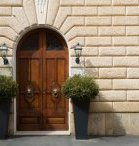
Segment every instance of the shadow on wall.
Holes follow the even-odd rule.
[[[85,75],[83,74],[88,75],[93,78],[98,78],[98,68],[92,66],[90,61],[87,60],[86,62],[84,58],[82,58],[80,59],[80,63],[78,66],[77,64],[73,67],[71,69],[71,75],[78,74]],[[89,65],[86,65],[87,64]]]
[[[122,118],[126,118],[127,115],[126,114],[112,113],[91,113],[90,111],[89,120],[88,131],[89,135],[100,136],[113,136],[126,135],[126,131],[124,126],[122,122],[120,121],[124,119]],[[126,126],[126,123],[125,124]]]
[[[109,99],[105,99],[101,93],[97,97],[97,98],[90,103],[90,111],[89,120],[88,131],[89,135],[98,136],[112,136],[112,135],[116,136],[121,135],[125,135],[126,133],[127,127],[129,127],[129,114],[127,113],[113,113],[112,104],[108,104],[114,100]],[[78,69],[82,69],[83,74],[86,74],[93,78],[98,79],[99,75],[99,71],[98,68],[93,66],[90,60],[86,60],[84,58],[82,62],[81,60],[80,68],[78,65]],[[96,66],[99,66],[99,62],[98,65]],[[71,126],[74,127],[74,125]],[[102,82],[101,84],[103,84]]]

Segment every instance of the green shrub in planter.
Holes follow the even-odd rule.
[[[8,127],[9,117],[10,107],[11,99],[15,97],[17,92],[17,86],[16,82],[11,78],[13,77],[1,76],[0,77],[0,139],[5,139],[7,137],[8,133]]]
[[[0,78],[0,99],[3,98],[1,99],[6,98],[14,98],[16,96],[17,90],[17,85],[15,81],[14,81],[12,77],[4,76],[1,75]]]
[[[90,77],[87,76],[75,75],[74,76],[69,78],[70,79],[67,79],[62,88],[62,91],[64,95],[68,98],[72,99],[73,100],[77,100],[84,101],[89,100],[94,98],[98,95],[99,91],[99,88],[95,81]]]
[[[75,75],[74,76],[67,79],[62,88],[62,93],[63,91],[64,96],[71,99],[73,103],[74,114],[75,132],[76,139],[87,139],[88,137],[88,120],[89,110],[90,100],[94,98],[98,95],[99,91],[99,88],[95,81],[91,78],[87,76]]]

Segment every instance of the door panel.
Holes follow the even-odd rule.
[[[65,122],[62,123],[61,124],[61,120],[56,120],[60,118],[61,119],[64,121],[66,121],[66,118],[68,117],[65,117],[66,113],[66,108],[65,104],[66,100],[61,96],[63,95],[59,95],[59,97],[53,97],[51,93],[51,91],[52,89],[57,87],[57,85],[59,89],[66,78],[65,67],[64,59],[57,59],[54,57],[55,58],[48,59],[47,58],[45,62],[46,66],[46,71],[44,71],[44,76],[46,76],[46,81],[43,83],[47,84],[43,87],[46,87],[46,91],[47,91],[43,98],[44,102],[42,103],[45,103],[43,109],[44,123],[43,122],[44,127],[43,128],[47,130],[47,129],[52,130],[58,129],[61,130],[67,129],[66,128]],[[63,77],[60,76],[63,75]],[[49,123],[49,127],[48,125]]]
[[[28,59],[24,58],[24,59],[21,58],[18,62],[19,64],[18,69],[19,67],[19,72],[18,81],[20,81],[19,85],[19,89],[18,108],[18,130],[30,130],[32,126],[33,127],[32,130],[38,130],[40,129],[41,121],[40,123],[41,117],[41,100],[42,102],[40,89],[41,87],[41,76],[40,68],[41,64],[40,59]],[[33,97],[28,97],[26,92],[26,88],[28,84],[29,81],[32,82],[33,86],[34,93]],[[34,119],[38,119],[40,120],[32,120]],[[35,122],[37,121],[37,123]]]
[[[68,75],[68,64],[67,57],[68,59],[67,51],[64,46],[62,42],[57,42],[61,40],[57,36],[49,31],[36,30],[38,31],[30,34],[32,35],[27,35],[27,38],[23,38],[19,44],[17,52],[17,79],[19,86],[19,94],[17,98],[17,130],[26,131],[55,130],[68,130],[68,100],[62,97],[61,92],[61,86],[63,82],[64,82]],[[58,89],[58,94],[54,95],[54,89]]]
[[[45,83],[44,81],[44,86],[46,86],[46,90],[49,91],[51,86],[49,85],[51,85],[54,80],[55,82],[56,76],[55,72],[56,74],[56,66],[55,59],[51,59],[53,58],[49,59],[45,59],[45,63],[44,61],[46,67],[44,68],[44,72],[47,72],[44,74],[44,78],[46,78]]]
[[[59,84],[62,85],[66,78],[66,72],[65,65],[66,67],[65,59],[58,59],[57,62],[57,79]]]

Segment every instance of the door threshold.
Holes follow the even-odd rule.
[[[43,135],[41,136],[46,135],[70,135],[71,134],[70,131],[17,131],[13,134],[16,135],[34,135],[32,136],[37,135]]]

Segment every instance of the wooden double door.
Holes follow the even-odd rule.
[[[17,81],[19,85],[19,92],[17,98],[17,131],[51,131],[68,130],[68,100],[62,97],[61,91],[61,87],[64,82],[68,76],[68,51],[67,47],[65,43],[60,35],[51,30],[43,29],[38,29],[34,31],[27,34],[19,43],[16,55],[17,61],[16,65],[17,71]]]

